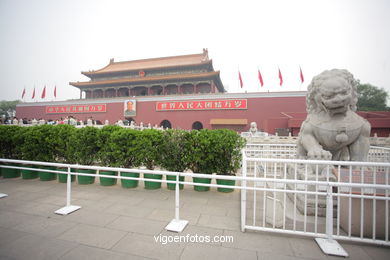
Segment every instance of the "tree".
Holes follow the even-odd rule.
[[[0,117],[9,118],[7,117],[12,117],[12,116],[16,110],[16,105],[21,102],[19,100],[9,101],[2,100],[1,102],[0,100]]]
[[[384,111],[388,110],[386,103],[387,103],[388,94],[383,88],[379,88],[370,84],[359,84],[357,87],[358,93],[358,97],[357,110],[360,111]]]

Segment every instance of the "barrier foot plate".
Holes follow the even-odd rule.
[[[339,256],[348,257],[348,254],[336,240],[324,238],[314,238],[321,249],[325,254],[330,255]]]
[[[166,230],[174,232],[178,232],[178,233],[182,232],[188,223],[188,221],[186,220],[179,220],[173,219],[165,228]]]
[[[67,206],[57,210],[58,211],[55,211],[56,214],[63,215],[67,215],[81,208],[81,206],[69,205],[71,206]]]
[[[0,194],[0,198],[4,198],[8,196],[7,194],[1,193]]]

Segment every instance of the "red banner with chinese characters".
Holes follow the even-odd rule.
[[[225,100],[207,100],[175,101],[160,102],[156,102],[156,111],[166,111],[189,110],[213,110],[236,109],[247,109],[247,99],[229,99]]]
[[[87,105],[76,105],[56,106],[46,106],[46,114],[70,113],[89,113],[106,112],[106,104],[89,104]]]

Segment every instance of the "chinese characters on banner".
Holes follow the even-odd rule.
[[[76,105],[56,106],[46,106],[46,114],[68,113],[89,113],[106,112],[106,104],[90,104],[88,105]]]
[[[160,102],[156,102],[156,111],[166,111],[189,110],[212,110],[235,109],[247,109],[247,99],[228,99],[226,100],[211,100],[189,101],[174,101]]]

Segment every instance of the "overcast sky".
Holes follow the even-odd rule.
[[[110,58],[120,61],[201,53],[203,48],[208,48],[215,70],[220,70],[222,82],[229,92],[241,92],[305,90],[313,77],[326,69],[339,68],[347,69],[363,83],[369,83],[385,89],[390,93],[390,0],[325,0],[213,1],[209,0],[177,1],[121,1],[111,0],[103,1],[81,0],[0,0],[0,67],[1,71],[0,100],[20,99],[24,88],[26,92],[25,102],[30,100],[35,85],[39,102],[43,86],[47,87],[46,100],[53,100],[53,89],[57,85],[57,101],[79,97],[79,90],[69,85],[70,81],[84,81],[89,80],[79,72],[99,69],[107,65]],[[260,68],[264,81],[264,87],[260,87],[256,72]],[[244,89],[239,88],[238,69],[243,77]],[[283,86],[279,87],[278,66],[283,76]],[[299,75],[300,65],[306,81],[301,85]]]

